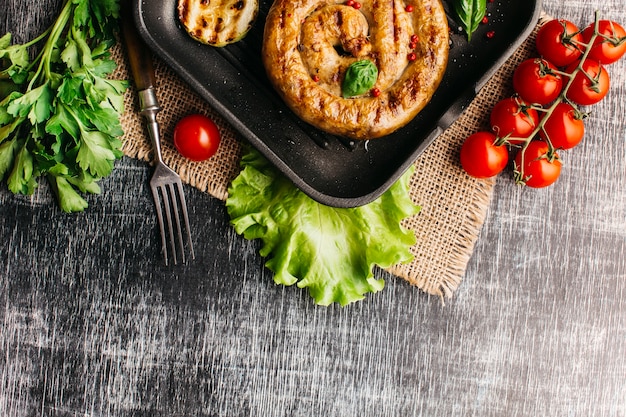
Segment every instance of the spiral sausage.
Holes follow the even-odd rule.
[[[266,20],[263,47],[263,62],[270,81],[286,103],[299,117],[320,129],[336,135],[357,139],[372,139],[387,135],[405,125],[419,113],[428,102],[442,79],[448,60],[448,31],[447,20],[440,0],[361,0],[358,7],[327,0],[276,0],[270,9]],[[346,70],[352,63],[365,59],[372,61],[378,69],[378,77],[372,89],[359,97],[342,98],[341,86]]]

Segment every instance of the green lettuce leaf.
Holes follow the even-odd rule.
[[[419,212],[419,207],[413,203],[408,193],[409,181],[413,171],[413,166],[387,191],[375,201],[357,208],[334,208],[317,203],[298,189],[255,150],[248,149],[242,159],[242,171],[231,183],[226,205],[232,224],[237,232],[249,240],[260,239],[262,243],[260,254],[267,258],[266,266],[274,272],[274,281],[278,284],[306,288],[317,304],[326,305],[336,302],[343,306],[355,301],[363,299],[365,294],[380,291],[384,286],[384,280],[374,278],[373,269],[375,265],[385,268],[414,259],[409,249],[417,242],[414,233],[401,225],[402,220]]]

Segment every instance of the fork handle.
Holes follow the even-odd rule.
[[[141,39],[136,28],[131,9],[130,0],[123,0],[121,5],[122,25],[122,33],[127,52],[129,62],[136,89],[140,91],[146,89],[156,87],[156,81],[151,52]]]
[[[160,140],[160,128],[156,116],[160,108],[156,96],[155,90],[151,87],[146,89],[140,90],[138,92],[141,114],[145,118],[147,131],[154,151],[154,157],[158,162],[163,163]]]
[[[160,141],[160,131],[156,116],[160,109],[155,90],[156,84],[156,80],[151,53],[140,37],[135,25],[132,14],[130,0],[122,0],[121,4],[122,28],[122,33],[135,86],[137,90],[139,101],[140,113],[146,120],[146,125],[149,137],[155,154],[154,157],[158,162],[163,162]]]

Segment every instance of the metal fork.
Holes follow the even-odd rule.
[[[127,2],[122,2],[122,23],[122,30],[132,74],[139,99],[140,114],[145,118],[148,134],[153,148],[155,168],[150,184],[156,208],[157,217],[160,229],[162,250],[166,266],[168,262],[168,243],[175,265],[177,261],[177,245],[183,262],[185,262],[184,234],[186,236],[192,258],[195,258],[188,217],[188,212],[181,180],[179,175],[165,164],[162,157],[159,125],[156,116],[160,109],[155,90],[156,80],[150,52],[137,33]],[[181,223],[181,212],[184,228]]]

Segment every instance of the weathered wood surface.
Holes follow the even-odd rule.
[[[315,307],[301,290],[276,287],[257,252],[258,244],[246,242],[232,231],[222,203],[187,187],[198,257],[191,265],[166,268],[161,264],[157,245],[158,234],[147,184],[150,168],[125,158],[83,215],[60,214],[44,186],[32,197],[15,197],[2,188],[0,205],[0,415],[8,417],[45,416],[378,416],[626,416],[626,67],[623,63],[612,66],[613,88],[605,102],[594,107],[584,144],[565,156],[567,168],[556,187],[537,191],[516,188],[506,176],[499,179],[490,211],[459,291],[446,304],[378,271],[388,281],[384,291],[350,307]],[[10,29],[20,41],[44,28],[58,8],[57,1],[4,0],[0,16],[0,34]],[[584,24],[597,8],[611,18],[626,24],[623,0],[545,0],[546,12]]]

